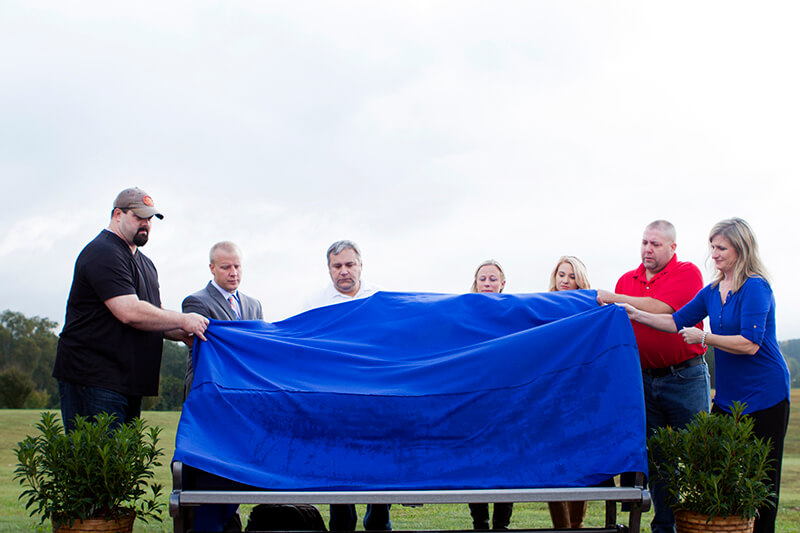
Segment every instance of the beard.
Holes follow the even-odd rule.
[[[139,230],[141,231],[137,232],[133,239],[133,243],[137,246],[141,247],[147,243],[149,235],[147,231],[143,230]]]

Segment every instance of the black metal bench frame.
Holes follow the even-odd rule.
[[[541,488],[533,489],[422,490],[384,491],[278,491],[256,490],[197,490],[184,488],[182,463],[175,461],[173,465],[173,490],[170,497],[169,512],[174,519],[174,533],[187,533],[188,515],[192,507],[202,504],[260,504],[264,503],[281,504],[421,504],[519,502],[600,501],[605,501],[605,528],[585,528],[578,531],[618,533],[622,532],[639,533],[642,513],[650,509],[650,495],[644,484],[644,474],[637,473],[634,487]],[[630,504],[629,521],[627,526],[617,524],[617,502]],[[513,531],[565,531],[548,529],[516,529]]]

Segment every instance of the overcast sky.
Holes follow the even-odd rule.
[[[172,310],[209,280],[207,251],[216,240],[234,240],[245,250],[243,291],[262,300],[266,320],[277,321],[301,311],[306,300],[329,284],[324,253],[333,241],[347,237],[362,245],[365,279],[388,290],[459,293],[468,290],[476,264],[490,257],[501,261],[508,275],[507,292],[542,292],[559,255],[574,254],[586,262],[593,288],[612,289],[620,274],[640,264],[639,245],[644,225],[657,218],[669,219],[678,227],[678,259],[696,262],[706,276],[707,236],[714,222],[736,215],[749,221],[757,234],[777,299],[778,339],[800,338],[797,225],[800,130],[799,8],[796,3],[682,2],[229,2],[0,1],[0,174],[4,207],[0,213],[0,307],[62,321],[75,258],[82,247],[107,225],[115,194],[131,185],[145,189],[164,213],[143,250],[158,266],[163,304]]]

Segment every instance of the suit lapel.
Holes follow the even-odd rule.
[[[234,313],[226,299],[222,295],[219,290],[215,287],[209,282],[207,290],[210,295],[212,299],[218,306],[222,312],[227,318],[227,320],[237,320]]]

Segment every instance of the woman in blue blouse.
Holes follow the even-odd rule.
[[[681,333],[687,343],[715,347],[716,392],[712,412],[729,413],[733,401],[746,403],[745,413],[754,419],[756,437],[772,439],[771,459],[775,470],[770,474],[775,494],[774,507],[761,508],[755,522],[754,533],[774,532],[777,510],[784,440],[789,416],[790,379],[788,369],[777,343],[775,321],[775,302],[766,271],[759,257],[756,239],[749,225],[743,219],[731,218],[720,222],[713,227],[709,236],[711,258],[714,262],[716,272],[714,280],[700,291],[688,304],[673,314],[650,314],[625,305],[631,319],[663,331]],[[707,316],[710,323],[710,332],[691,327]]]

